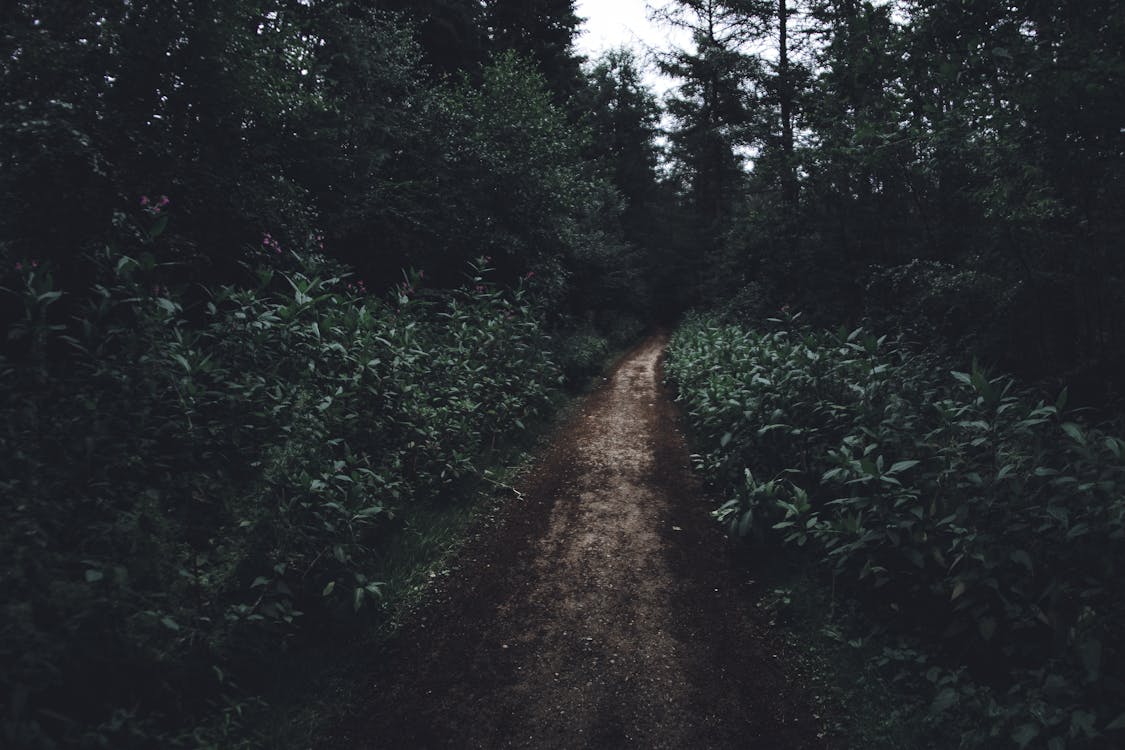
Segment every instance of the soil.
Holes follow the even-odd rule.
[[[517,485],[523,496],[508,503],[499,520],[466,544],[457,568],[436,588],[431,602],[406,623],[353,717],[322,741],[323,748],[752,748],[787,750],[829,747],[797,678],[787,673],[785,656],[755,604],[757,589],[747,570],[733,562],[730,546],[707,512],[714,506],[693,476],[676,409],[662,385],[660,363],[667,336],[658,333],[631,351],[567,422]]]

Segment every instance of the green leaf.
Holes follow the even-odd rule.
[[[1080,426],[1072,422],[1068,422],[1061,425],[1062,430],[1068,434],[1074,441],[1082,445],[1086,445],[1086,438]]]
[[[997,629],[997,621],[992,617],[984,617],[978,623],[978,630],[982,638],[986,641],[990,641],[994,636]]]
[[[1075,729],[1080,730],[1087,739],[1091,739],[1099,735],[1095,727],[1096,716],[1093,712],[1078,710],[1071,713],[1071,720],[1072,734]]]
[[[1011,739],[1021,748],[1025,748],[1034,740],[1039,736],[1040,732],[1039,728],[1032,724],[1023,724],[1016,728],[1011,735]]]
[[[1087,535],[1089,532],[1089,526],[1084,521],[1071,527],[1067,534],[1067,541],[1070,541],[1076,538]]]
[[[322,592],[322,596],[329,596],[333,591],[335,587],[335,581],[330,581],[324,588]]]
[[[989,393],[989,384],[984,375],[983,371],[976,367],[974,362],[974,367],[971,376],[971,383],[976,390],[983,395]]]
[[[1125,730],[1125,712],[1113,719],[1105,728],[1105,731],[1112,731]]]
[[[165,627],[173,631],[180,631],[180,626],[169,616],[163,616],[160,621]]]
[[[959,696],[956,690],[950,687],[946,687],[937,695],[931,705],[930,712],[934,714],[942,713],[959,702]]]
[[[1032,561],[1028,553],[1023,550],[1015,550],[1010,553],[1010,558],[1012,561],[1022,565],[1027,569],[1029,573],[1033,573],[1034,569]]]
[[[738,529],[737,529],[739,537],[744,537],[748,534],[752,527],[753,517],[753,511],[746,510],[742,515],[738,525]]]
[[[148,230],[148,236],[150,240],[156,239],[159,235],[163,233],[167,226],[170,217],[166,214],[159,217]]]
[[[100,581],[104,578],[104,574],[99,570],[89,569],[85,571],[85,580],[89,583]]]
[[[1123,448],[1125,446],[1120,439],[1112,437],[1106,437],[1104,441],[1105,447],[1113,454],[1115,458],[1120,459],[1122,458]]]
[[[1068,387],[1064,387],[1056,401],[1055,408],[1060,414],[1065,409],[1068,399]]]
[[[720,441],[720,447],[726,447],[730,443],[733,436],[731,432],[726,432],[722,437]]]
[[[889,474],[895,474],[907,470],[920,463],[918,460],[907,460],[905,461],[900,461],[893,464],[887,472]]]

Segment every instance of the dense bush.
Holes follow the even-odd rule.
[[[601,373],[612,355],[635,342],[644,330],[644,326],[638,319],[627,314],[606,315],[604,318],[569,330],[556,331],[554,336],[558,353],[557,358],[567,384],[572,388],[581,388],[588,385],[589,379]]]
[[[1,743],[8,747],[198,745],[208,738],[191,732],[203,716],[237,718],[246,695],[231,682],[245,666],[303,637],[302,623],[322,623],[378,602],[381,583],[373,574],[383,527],[406,504],[433,501],[477,474],[498,436],[513,433],[545,408],[558,375],[535,312],[522,289],[504,290],[489,282],[483,258],[463,291],[427,292],[413,273],[386,300],[374,298],[343,268],[305,249],[289,250],[268,235],[246,258],[246,283],[207,289],[172,283],[178,269],[157,239],[165,219],[154,206],[146,214],[148,243],[129,254],[108,248],[89,261],[97,271],[85,293],[58,291],[50,264],[27,260],[0,271],[0,287],[24,310],[8,334],[13,344],[0,361],[0,456],[0,600],[3,608],[0,644]]]
[[[1006,347],[1026,349],[1031,348],[1028,336],[1013,336],[1012,319],[1013,300],[1019,295],[1020,284],[1012,285],[997,277],[935,261],[915,259],[906,265],[873,269],[866,286],[865,313],[873,327],[900,333],[908,340],[926,344],[929,348],[945,347],[946,351],[994,352],[1010,362],[1012,354]]]
[[[942,687],[933,710],[947,710],[960,701],[973,702],[990,717],[986,730],[965,740],[972,747],[1009,738],[1021,747],[1034,743],[1055,748],[1107,742],[1124,728],[1125,668],[1121,624],[1125,619],[1125,441],[1081,422],[1067,410],[1065,393],[1053,404],[1039,400],[1005,377],[991,377],[979,367],[960,373],[865,330],[825,332],[806,329],[794,315],[757,332],[695,316],[674,334],[667,367],[701,448],[697,463],[731,498],[715,513],[737,535],[776,539],[809,549],[858,595],[913,633],[924,633],[941,645],[949,668],[965,664],[997,693],[932,678]]]

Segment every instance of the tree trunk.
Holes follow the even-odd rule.
[[[794,98],[788,51],[788,32],[787,23],[788,17],[787,0],[778,0],[778,52],[778,90],[780,109],[781,131],[782,169],[781,177],[783,200],[788,211],[795,212],[798,201],[798,186],[794,166],[794,144],[793,121]]]

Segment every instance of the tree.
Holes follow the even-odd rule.
[[[694,50],[674,50],[659,61],[664,73],[680,78],[682,82],[665,104],[676,125],[668,134],[675,178],[681,186],[691,218],[698,256],[694,264],[694,286],[712,286],[705,294],[712,295],[716,290],[712,287],[727,277],[736,251],[726,240],[741,207],[745,190],[744,156],[747,143],[747,126],[752,117],[747,83],[757,75],[760,60],[742,51],[754,32],[753,20],[743,12],[740,4],[710,0],[685,0],[664,13],[662,18],[691,32]]]
[[[589,154],[606,166],[615,186],[625,200],[622,222],[626,238],[633,244],[644,247],[650,246],[656,239],[653,235],[653,217],[658,184],[659,149],[656,142],[659,132],[660,108],[654,95],[644,84],[640,67],[633,53],[626,49],[607,52],[589,68],[586,90],[580,102],[580,109],[587,113],[584,122],[591,131]]]
[[[422,62],[439,77],[462,72],[477,76],[486,56],[487,34],[484,19],[484,8],[481,0],[374,0],[373,5],[376,9],[402,13],[417,27],[415,38],[423,55]],[[353,13],[363,14],[362,8],[356,8]]]
[[[574,53],[573,44],[580,21],[576,13],[574,0],[485,0],[485,22],[489,31],[492,47],[494,51],[512,50],[535,62],[547,82],[556,104],[564,104],[578,92],[582,82],[581,59]]]
[[[567,262],[578,236],[577,219],[585,210],[589,187],[583,179],[579,135],[568,124],[562,110],[552,103],[544,78],[516,53],[503,53],[486,69],[479,88],[465,82],[447,87],[437,102],[439,148],[446,158],[433,186],[435,193],[427,223],[437,231],[433,250],[442,252],[441,267],[459,272],[465,259],[483,255],[491,257],[502,280],[512,282],[531,271],[551,285],[556,303],[564,294]]]

